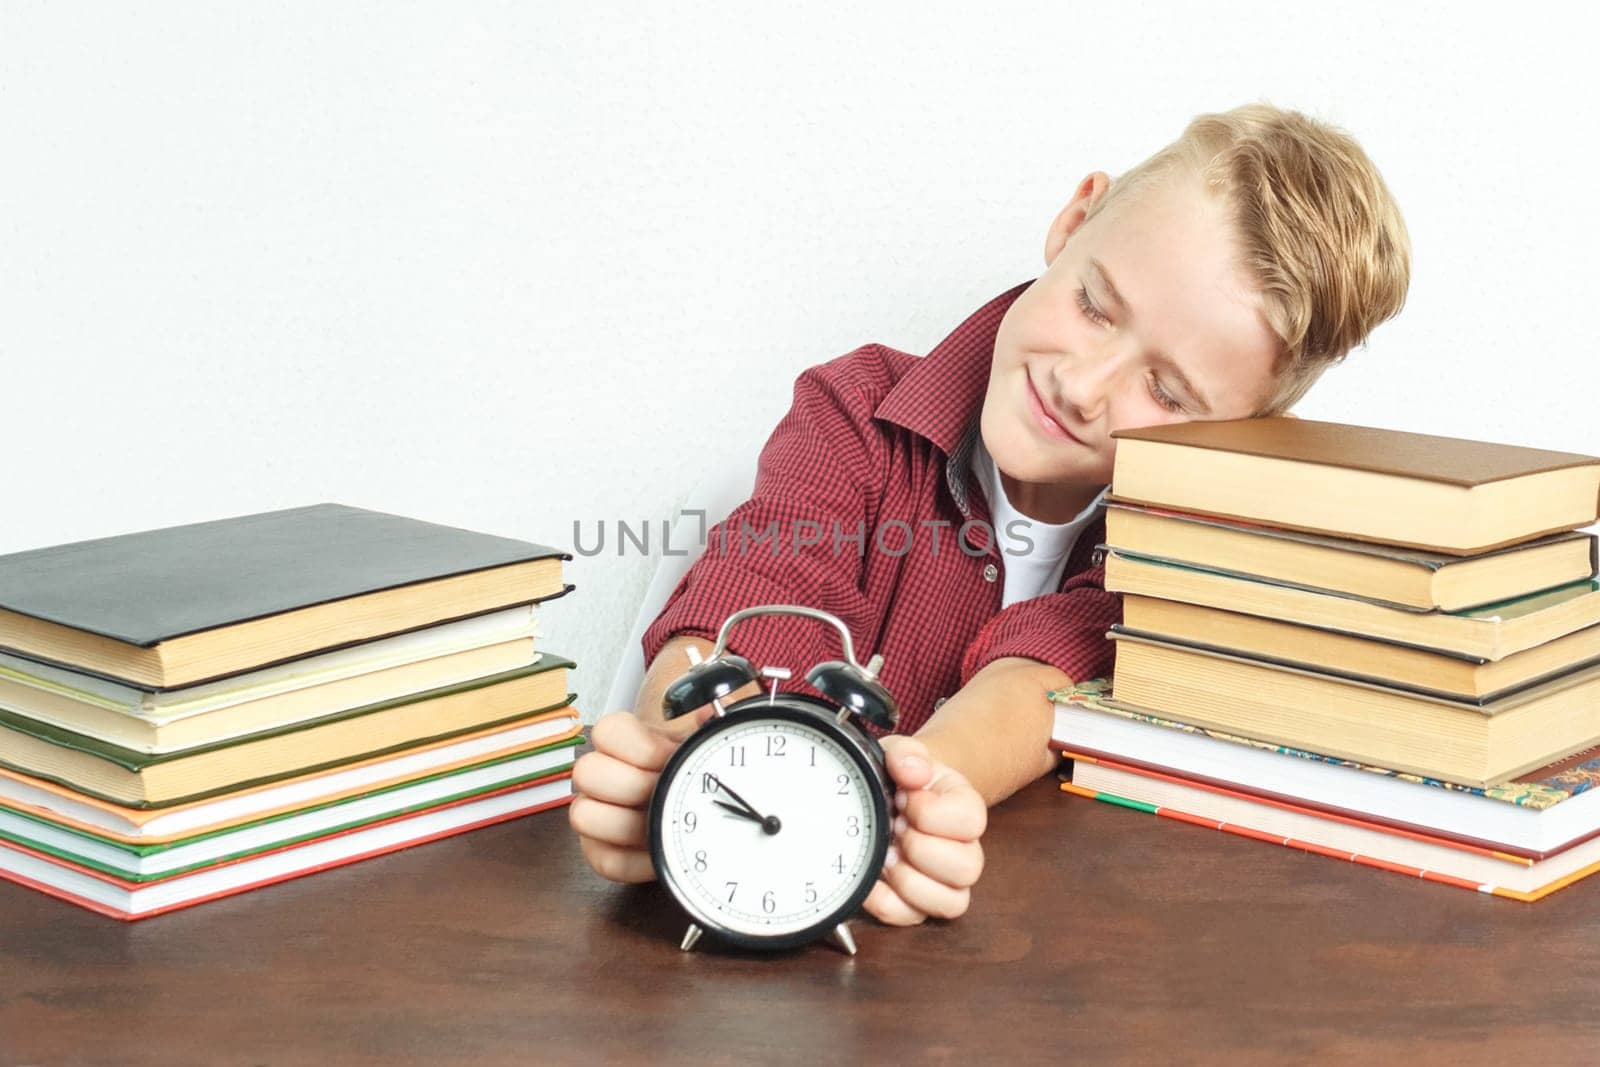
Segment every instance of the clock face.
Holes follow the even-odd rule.
[[[688,911],[704,926],[741,939],[768,941],[831,925],[849,917],[876,879],[887,843],[883,789],[859,749],[816,713],[773,708],[761,697],[762,708],[732,711],[687,740],[663,772],[651,810],[657,872]]]

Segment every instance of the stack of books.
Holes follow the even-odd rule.
[[[537,603],[568,593],[558,549],[340,505],[326,504],[0,555],[0,877],[120,919],[142,918],[565,804],[579,720],[565,676],[574,663],[538,649]]]
[[[1580,530],[1600,514],[1600,458],[1294,419],[1155,426],[1121,433],[1107,517],[1106,588],[1124,594],[1112,689],[1088,685],[1058,695],[1054,743],[1075,760],[1071,791],[1266,840],[1519,899],[1534,899],[1600,869],[1600,771],[1600,599],[1594,538]]]

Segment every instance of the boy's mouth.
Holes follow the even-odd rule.
[[[1081,445],[1086,443],[1066,428],[1048,408],[1032,383],[1031,376],[1025,371],[1027,402],[1034,419],[1047,434],[1053,437]]]

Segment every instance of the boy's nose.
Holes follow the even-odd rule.
[[[1083,359],[1062,361],[1056,368],[1056,383],[1058,394],[1084,424],[1091,425],[1100,420],[1104,413],[1118,374],[1116,359],[1105,356],[1091,356]]]

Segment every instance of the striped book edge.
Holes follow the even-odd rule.
[[[1060,787],[1063,792],[1197,826],[1221,831],[1243,837],[1437,883],[1528,903],[1534,902],[1600,871],[1599,861],[1532,892],[1524,892],[1496,885],[1481,883],[1436,872],[1330,848],[1322,845],[1293,838],[1287,838],[1231,823],[1193,815],[1189,813],[1106,794],[1068,782],[1061,782]]]

